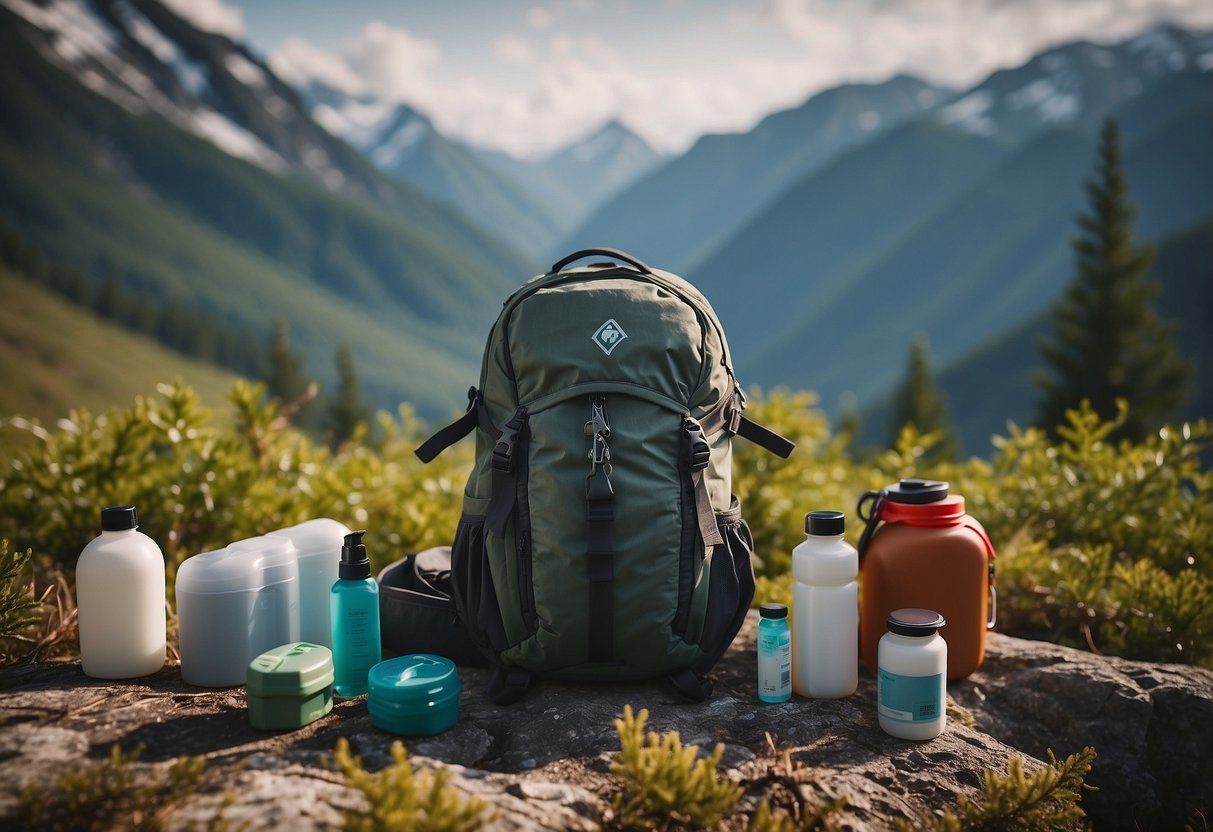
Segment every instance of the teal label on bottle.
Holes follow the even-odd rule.
[[[891,720],[907,723],[922,723],[937,720],[943,715],[944,691],[944,674],[924,676],[908,676],[892,673],[880,668],[879,673],[878,708],[880,715]]]

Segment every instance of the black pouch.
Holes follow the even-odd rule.
[[[452,595],[450,547],[437,547],[415,554],[410,554],[386,567],[379,574],[381,640],[384,648],[397,654],[426,653],[442,656],[461,666],[486,666],[488,662],[480,650],[475,646],[458,616]]]

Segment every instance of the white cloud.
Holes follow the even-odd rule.
[[[162,0],[163,3],[181,17],[200,29],[226,36],[235,41],[243,40],[245,34],[245,24],[242,9],[225,4],[222,0]]]
[[[617,116],[662,151],[681,151],[703,133],[747,130],[768,112],[797,105],[815,91],[846,81],[879,80],[902,71],[958,86],[969,84],[998,68],[1017,65],[1045,46],[1071,39],[1117,40],[1167,16],[1191,25],[1213,25],[1213,4],[1206,0],[806,0],[753,0],[714,17],[704,16],[693,3],[665,7],[682,10],[661,34],[664,48],[657,50],[619,34],[635,24],[627,15],[605,16],[608,5],[586,12],[573,2],[537,5],[526,12],[524,34],[488,34],[470,59],[467,39],[444,52],[435,41],[377,21],[329,52],[292,37],[270,56],[270,65],[286,78],[317,77],[338,88],[410,104],[429,115],[442,132],[525,156],[552,150]]]
[[[506,63],[514,65],[525,65],[534,62],[534,55],[528,43],[520,36],[513,34],[503,34],[494,40],[494,54]]]
[[[553,20],[553,14],[549,9],[537,6],[530,9],[526,16],[527,23],[534,29],[540,30],[549,28],[552,24]]]
[[[853,0],[841,4],[833,0],[770,0],[767,10],[781,29],[798,40],[824,80],[831,81],[861,73],[866,77],[877,77],[907,70],[953,85],[971,84],[997,68],[1016,65],[1043,48],[1069,40],[1082,39],[1101,41],[1121,39],[1159,21],[1180,20],[1190,25],[1213,25],[1213,4],[1205,0],[995,0],[905,0],[895,3],[882,0]]]

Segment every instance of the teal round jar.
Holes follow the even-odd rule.
[[[458,721],[458,701],[462,686],[455,665],[448,659],[437,655],[414,653],[382,661],[372,667],[368,674],[368,708],[374,725],[382,730],[399,735],[434,735],[449,729]]]

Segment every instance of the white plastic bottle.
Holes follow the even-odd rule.
[[[273,535],[290,538],[295,546],[298,562],[300,640],[332,648],[329,592],[338,577],[338,564],[344,537],[351,531],[338,521],[327,518],[318,518],[272,532]]]
[[[877,690],[878,720],[881,728],[892,736],[909,740],[928,740],[942,733],[946,725],[945,694],[947,663],[947,643],[936,631],[946,623],[942,615],[930,610],[909,608],[892,611],[887,618],[888,630],[878,643],[878,686]]]
[[[102,534],[86,545],[79,558],[76,570],[76,583],[81,661],[83,672],[91,677],[109,679],[132,678],[153,674],[163,667],[166,656],[165,564],[161,550],[151,538],[137,531],[137,516],[134,506],[107,507],[101,511]]]
[[[793,549],[792,568],[794,578],[792,623],[793,689],[798,695],[813,698],[840,698],[855,693],[858,681],[858,555],[856,549],[844,540],[845,514],[835,511],[813,511],[806,515],[807,539]]]

